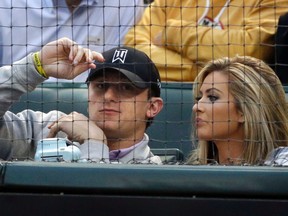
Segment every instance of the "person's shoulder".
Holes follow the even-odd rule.
[[[107,6],[108,4],[113,5],[117,5],[123,7],[128,7],[129,5],[129,9],[130,8],[134,6],[144,6],[144,0],[132,0],[134,1],[128,0],[123,0],[119,1],[111,0],[104,0],[103,3]]]
[[[35,1],[19,0],[1,0],[0,3],[0,8],[11,9],[15,8],[14,9],[26,7],[34,7],[38,5],[39,6],[41,6],[41,2],[43,1]]]
[[[288,166],[288,147],[279,147],[275,149],[271,152],[269,159],[265,161],[265,165],[276,166]]]
[[[4,0],[0,1],[0,8],[3,8],[1,9],[6,8],[12,8],[13,2],[14,1],[8,0]],[[24,0],[23,1],[24,3]]]

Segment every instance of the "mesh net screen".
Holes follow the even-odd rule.
[[[114,163],[173,164],[253,165],[268,165],[283,166],[287,165],[287,148],[288,120],[285,102],[286,82],[286,61],[287,2],[274,0],[258,1],[230,0],[218,1],[159,0],[151,1],[136,0],[76,1],[56,1],[2,0],[0,4],[0,60],[1,100],[0,141],[3,147],[0,151],[0,157],[4,160],[27,160]],[[143,52],[155,63],[161,78],[161,95],[163,106],[159,97],[154,96],[149,84],[145,84],[145,88],[137,86],[125,73],[118,73],[117,68],[100,74],[96,79],[86,83],[89,70],[70,80],[58,78],[59,74],[42,81],[33,71],[33,53],[39,51],[48,43],[64,37],[70,38],[80,46],[102,53],[116,47],[132,47]],[[53,124],[59,133],[53,135],[56,139],[48,139]],[[151,125],[146,129],[148,121],[152,121]]]

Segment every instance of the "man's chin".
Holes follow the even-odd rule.
[[[114,133],[119,131],[120,129],[120,125],[118,123],[112,122],[104,122],[106,123],[98,124],[98,125],[103,131],[106,135],[106,133],[110,133],[112,132]]]

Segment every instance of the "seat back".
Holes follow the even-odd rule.
[[[274,68],[276,73],[283,84],[288,84],[288,59],[286,55],[287,55],[288,45],[288,13],[287,13],[279,17],[277,30],[275,36],[275,64]]]
[[[163,83],[162,87],[161,96],[164,101],[164,107],[147,131],[150,138],[150,146],[154,149],[179,149],[175,153],[174,157],[179,158],[178,153],[182,151],[185,158],[191,150],[191,144],[190,135],[191,127],[192,87],[191,83],[172,83]],[[88,94],[87,85],[82,83],[43,83],[30,93],[23,95],[19,102],[13,104],[10,111],[19,112],[25,109],[31,109],[37,111],[47,112],[51,110],[59,110],[68,113],[75,111],[87,115],[87,108]],[[171,150],[169,152],[170,155]]]

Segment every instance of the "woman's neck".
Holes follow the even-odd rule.
[[[214,143],[217,146],[219,159],[219,164],[225,165],[225,164],[229,165],[233,164],[234,165],[241,164],[243,163],[244,143],[243,141],[218,141]]]

